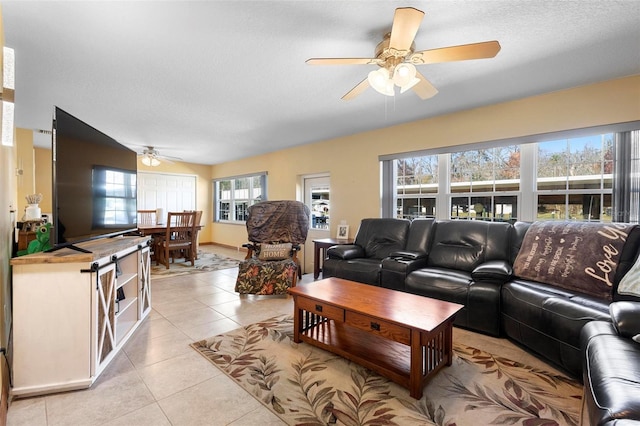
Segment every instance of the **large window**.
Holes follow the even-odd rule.
[[[508,146],[457,152],[449,154],[450,186],[451,201],[450,219],[474,219],[504,221],[517,219],[518,203],[518,192],[520,188],[520,148],[517,144]]]
[[[246,221],[248,212],[248,207],[259,202],[267,199],[266,194],[266,172],[258,174],[252,175],[239,176],[216,180],[214,182],[215,217],[217,221],[237,221],[242,222]]]
[[[515,145],[505,147],[463,151],[450,154],[450,193],[465,193],[515,191],[519,191],[520,173],[520,147]]]
[[[436,200],[435,195],[438,191],[438,155],[427,156],[399,159],[396,165],[397,173],[396,186],[397,192],[396,213],[396,217],[412,219],[420,217],[435,217],[436,211]]]
[[[383,207],[383,216],[403,218],[431,217],[442,219],[488,220],[492,221],[545,220],[612,221],[640,222],[640,211],[635,200],[640,199],[640,165],[637,159],[640,151],[640,131],[636,130],[639,122],[603,127],[601,132],[587,129],[563,132],[541,137],[542,141],[537,141],[535,136],[525,137],[521,140],[497,141],[495,148],[486,142],[466,150],[449,152],[442,148],[411,155],[403,154],[381,156]]]
[[[555,140],[537,144],[537,178],[536,183],[538,194],[536,220],[558,219],[563,220],[579,220],[612,222],[612,195],[614,144],[614,135],[610,133],[578,138]]]

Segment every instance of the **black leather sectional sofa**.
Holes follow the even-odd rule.
[[[363,219],[353,244],[330,247],[323,265],[323,277],[333,276],[462,304],[466,307],[457,314],[455,325],[494,336],[507,337],[561,368],[574,377],[585,381],[585,411],[590,417],[586,424],[613,424],[620,419],[640,420],[640,344],[630,338],[640,333],[640,297],[618,294],[618,284],[635,262],[640,250],[640,227],[630,226],[621,231],[609,224],[587,224],[580,228],[580,237],[570,237],[562,223],[507,223],[469,220],[437,221],[430,219],[404,220],[403,219]],[[591,256],[598,260],[585,276],[600,285],[597,292],[579,282],[568,285],[581,272],[571,268]],[[608,364],[619,359],[618,368],[629,368],[624,380],[624,399],[618,395],[617,370]],[[583,241],[604,235],[606,244],[598,242],[595,250]],[[618,304],[636,313],[620,317],[615,315]],[[560,257],[571,258],[562,271],[553,270]],[[558,274],[547,282],[540,278],[541,270]],[[566,222],[568,231],[582,226],[575,222]],[[605,343],[606,339],[618,341],[617,346]],[[616,240],[615,246],[608,243],[610,238]],[[614,251],[616,263],[610,261]]]

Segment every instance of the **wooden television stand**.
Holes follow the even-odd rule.
[[[50,253],[37,253],[12,259],[13,275],[13,320],[12,395],[17,396],[28,396],[90,387],[151,310],[150,263],[149,237],[116,237],[76,244],[92,253],[84,253],[66,248]]]

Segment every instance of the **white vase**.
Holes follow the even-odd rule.
[[[25,219],[28,220],[40,220],[41,218],[41,210],[38,204],[29,204],[25,211]]]

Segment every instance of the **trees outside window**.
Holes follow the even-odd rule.
[[[406,158],[397,160],[396,168],[397,172],[396,187],[396,217],[411,219],[423,217],[430,218],[435,217],[436,211],[436,200],[435,196],[438,192],[438,156],[436,155]]]
[[[612,222],[612,200],[614,144],[614,133],[583,137],[555,140],[537,144],[537,175],[536,179],[537,195],[537,220],[576,220]]]
[[[576,131],[580,136],[537,142],[516,143],[488,148],[485,142],[481,148],[448,153],[441,149],[435,154],[426,153],[409,157],[388,155],[381,159],[383,166],[383,205],[393,206],[390,210],[383,210],[395,217],[412,219],[420,217],[503,221],[526,220],[552,220],[611,221],[615,217],[634,222],[640,221],[636,199],[640,198],[639,170],[640,130],[625,131],[583,135],[584,131]]]

